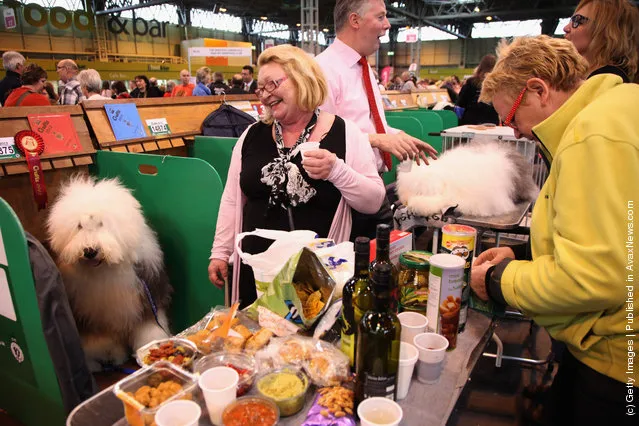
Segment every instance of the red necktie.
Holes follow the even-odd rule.
[[[362,67],[362,74],[369,105],[376,131],[379,134],[386,134],[375,99],[370,75],[368,62],[365,57],[361,57],[358,62]],[[390,171],[392,168],[392,161],[389,153],[380,150],[386,168]]]

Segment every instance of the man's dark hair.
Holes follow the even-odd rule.
[[[253,67],[249,65],[244,65],[242,69],[244,70],[248,70],[251,75],[253,75],[254,71],[254,68]]]

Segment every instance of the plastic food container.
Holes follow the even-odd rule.
[[[270,399],[257,396],[245,396],[237,400],[226,407],[222,415],[223,426],[244,426],[248,425],[257,426],[274,426],[279,422],[280,414],[278,406]],[[255,404],[260,404],[261,407],[256,409]],[[265,411],[271,411],[265,416]],[[268,421],[274,419],[274,421]]]
[[[218,366],[227,366],[236,370],[240,377],[238,384],[237,393],[238,397],[247,393],[253,385],[257,372],[257,366],[254,358],[242,353],[237,353],[217,352],[198,359],[194,365],[194,372],[200,374],[209,369]]]
[[[307,376],[301,370],[289,367],[285,367],[279,369],[273,370],[258,377],[256,384],[257,391],[260,396],[272,400],[278,407],[280,412],[280,416],[284,417],[292,415],[300,411],[305,406],[306,396],[310,382]],[[302,383],[302,391],[290,397],[282,398],[270,392],[269,389],[273,389],[277,376],[282,374],[289,375],[291,374],[297,377]],[[286,388],[290,386],[282,386]]]
[[[193,394],[197,386],[197,381],[193,375],[167,361],[160,361],[142,369],[117,383],[113,389],[114,394],[123,401],[126,419],[131,426],[148,426],[153,424],[155,415],[159,408],[168,402],[180,399],[193,399]],[[156,388],[161,384],[171,381],[176,383],[183,388],[157,405],[151,407],[145,406],[139,402],[132,396],[141,388],[145,386]]]
[[[193,365],[193,361],[197,354],[197,348],[195,344],[188,340],[179,338],[167,338],[169,339],[155,340],[143,346],[136,351],[136,362],[142,367],[150,365],[161,360],[168,361],[178,366],[191,371]],[[166,350],[171,355],[163,356],[157,360],[148,359],[158,350],[162,350],[162,347],[170,344],[174,350]],[[182,355],[181,359],[178,355]]]

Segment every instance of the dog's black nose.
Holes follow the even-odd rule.
[[[96,257],[98,253],[98,251],[93,248],[84,248],[83,253],[84,253],[84,257],[88,259],[92,259]]]

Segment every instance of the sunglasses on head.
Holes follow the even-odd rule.
[[[572,28],[577,28],[590,20],[590,18],[588,18],[580,14],[574,14],[570,19]]]

